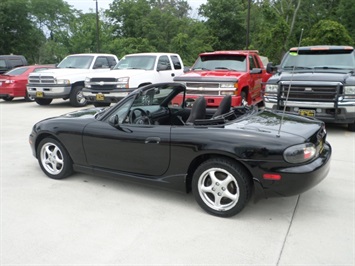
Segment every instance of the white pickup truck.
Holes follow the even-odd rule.
[[[120,100],[136,89],[142,86],[155,83],[168,82],[173,82],[174,77],[183,74],[184,66],[179,54],[169,53],[139,53],[137,54],[131,54],[124,56],[116,66],[108,72],[102,73],[93,73],[85,78],[85,87],[83,90],[83,95],[87,101],[93,102],[94,106],[107,106]]]
[[[49,105],[53,99],[58,98],[69,99],[72,106],[76,107],[85,106],[87,102],[82,93],[85,78],[92,73],[99,72],[107,72],[119,62],[118,57],[112,54],[102,54],[89,53],[85,54],[77,54],[69,55],[60,62],[55,69],[46,70],[30,74],[28,79],[27,90],[30,96],[35,98],[36,103],[40,105]]]

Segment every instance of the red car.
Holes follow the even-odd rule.
[[[0,98],[6,101],[11,101],[15,97],[24,97],[26,101],[33,101],[34,99],[28,96],[26,86],[28,77],[30,73],[35,72],[41,71],[47,69],[54,68],[54,65],[31,65],[29,66],[25,66],[16,68],[9,71],[5,73],[0,75]]]

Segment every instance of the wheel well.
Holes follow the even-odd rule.
[[[73,88],[79,85],[79,86],[83,86],[84,88],[85,83],[84,85],[84,81],[78,81],[72,84],[72,88]]]
[[[36,138],[35,149],[36,154],[37,156],[37,151],[39,144],[43,139],[48,138],[52,138],[59,142],[64,146],[59,139],[52,135],[47,133],[45,133],[40,135]]]
[[[199,165],[208,160],[214,158],[222,158],[231,160],[239,165],[245,169],[245,171],[249,173],[250,180],[253,184],[252,179],[252,175],[248,168],[242,163],[234,158],[226,155],[216,154],[205,154],[195,158],[190,164],[187,172],[186,181],[186,191],[187,193],[191,191],[191,185],[193,176],[195,171]]]

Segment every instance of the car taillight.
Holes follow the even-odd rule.
[[[303,163],[311,160],[316,156],[316,152],[317,150],[314,144],[312,143],[304,143],[306,144],[301,144],[289,147],[284,152],[284,158],[287,162],[292,163]]]

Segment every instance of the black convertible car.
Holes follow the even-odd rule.
[[[228,217],[239,213],[245,206],[253,194],[256,199],[278,196],[289,196],[299,194],[313,187],[326,177],[329,170],[331,154],[331,147],[327,141],[324,123],[314,119],[273,111],[262,110],[255,107],[239,107],[230,109],[230,96],[225,97],[218,109],[206,109],[206,101],[202,96],[192,103],[185,96],[185,86],[179,83],[164,83],[145,86],[133,92],[114,106],[106,109],[97,108],[81,110],[35,123],[29,139],[33,154],[37,159],[44,173],[53,179],[61,179],[71,175],[74,171],[114,178],[121,178],[142,183],[153,184],[170,189],[187,192],[192,191],[197,202],[207,212],[217,216]]]

